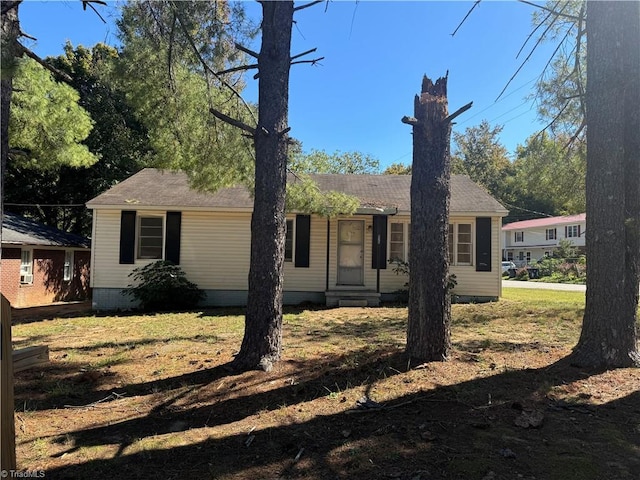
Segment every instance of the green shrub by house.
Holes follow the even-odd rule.
[[[205,293],[187,279],[183,269],[169,261],[158,261],[135,269],[129,275],[134,281],[123,292],[140,302],[141,307],[147,311],[183,310],[193,308],[205,297]]]

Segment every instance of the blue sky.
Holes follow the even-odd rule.
[[[305,150],[322,149],[329,151],[359,151],[377,158],[383,166],[396,162],[411,163],[411,128],[399,122],[403,115],[413,115],[413,98],[419,91],[423,74],[435,79],[449,71],[448,92],[450,113],[472,100],[473,108],[458,118],[453,130],[461,132],[487,118],[491,123],[504,125],[501,141],[511,153],[531,135],[544,126],[537,118],[534,100],[527,100],[553,49],[553,45],[545,44],[536,51],[497,103],[497,97],[530,51],[530,46],[516,59],[517,53],[530,32],[533,7],[512,1],[482,1],[453,38],[452,33],[472,6],[474,2],[396,1],[365,1],[332,1],[325,10],[324,4],[297,12],[293,34],[293,54],[317,47],[317,56],[326,57],[319,66],[297,65],[292,67],[290,83],[290,117],[291,135],[302,141]],[[111,1],[107,7],[97,7],[106,21],[105,25],[91,10],[83,11],[79,0],[60,1],[27,1],[20,6],[20,18],[23,31],[37,38],[37,42],[28,42],[40,56],[60,55],[66,41],[87,46],[100,42],[117,45],[116,29],[113,22],[118,15],[117,4]],[[257,100],[257,83],[249,76],[245,93],[248,100]],[[252,15],[259,19],[260,6],[251,1],[246,5]],[[259,50],[259,38],[252,48]]]

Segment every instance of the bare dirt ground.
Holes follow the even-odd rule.
[[[16,347],[48,343],[51,353],[51,364],[16,374],[16,427],[19,469],[44,471],[47,479],[157,478],[264,479],[358,479],[599,480],[636,479],[640,470],[640,370],[634,369],[587,373],[562,361],[577,339],[581,314],[580,293],[574,298],[533,303],[520,299],[504,300],[496,304],[454,306],[454,351],[450,361],[409,367],[403,352],[406,312],[404,307],[291,310],[284,316],[284,358],[273,372],[232,373],[227,367],[242,338],[242,312],[214,311],[177,314],[23,319],[14,329]]]

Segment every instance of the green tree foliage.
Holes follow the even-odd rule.
[[[292,179],[287,184],[287,200],[286,207],[288,211],[296,211],[316,214],[328,217],[353,214],[359,206],[359,199],[340,192],[333,191],[323,192],[308,174],[312,173],[329,174],[379,174],[379,161],[365,154],[358,152],[336,152],[329,154],[322,150],[313,150],[308,154],[303,153],[301,143],[293,140],[289,155],[288,169],[292,174]]]
[[[25,199],[29,199],[28,203],[37,204],[76,205],[65,207],[10,206],[12,210],[63,230],[89,236],[91,229],[91,216],[84,206],[87,201],[151,163],[151,152],[146,131],[136,118],[135,113],[126,102],[125,93],[114,84],[110,76],[119,53],[113,48],[100,43],[90,49],[81,46],[75,47],[67,43],[64,55],[47,59],[53,66],[71,77],[70,85],[80,94],[79,103],[91,116],[95,125],[83,143],[99,160],[89,168],[76,168],[63,165],[45,169],[26,166],[11,161],[7,168],[6,185],[6,202],[16,204],[25,203]]]
[[[118,23],[123,48],[118,63],[119,83],[127,94],[127,101],[135,110],[138,118],[148,131],[157,166],[184,170],[189,176],[195,188],[205,191],[214,191],[221,187],[240,183],[251,184],[253,176],[253,156],[251,142],[240,134],[239,130],[217,119],[209,113],[212,107],[252,125],[256,124],[252,107],[245,106],[232,91],[239,92],[243,83],[232,74],[218,75],[214,73],[235,64],[240,58],[232,46],[235,36],[248,34],[247,30],[235,27],[242,24],[244,17],[241,3],[230,7],[227,2],[201,1],[172,2],[168,1],[128,2],[123,8],[122,18]]]
[[[56,82],[48,71],[30,59],[24,59],[20,63],[17,73],[13,80],[13,92],[9,125],[10,161],[25,167],[47,169],[62,165],[69,165],[75,167],[84,167],[95,163],[98,159],[82,142],[90,133],[93,123],[88,113],[78,104],[79,94],[68,85]]]
[[[410,175],[412,172],[412,165],[407,165],[400,163],[393,163],[386,168],[383,172],[383,174],[388,175]]]
[[[323,150],[313,150],[308,154],[299,152],[291,156],[288,167],[291,171],[309,173],[346,174],[378,174],[380,170],[379,160],[360,152],[343,152],[337,151],[331,154],[329,154]]]
[[[356,198],[341,192],[331,191],[321,191],[318,185],[306,173],[295,174],[294,180],[287,183],[287,188],[286,207],[287,211],[294,211],[320,215],[326,217],[334,217],[340,215],[352,215],[360,205],[360,201]]]
[[[568,139],[572,138],[584,141],[584,136],[586,73],[586,46],[584,17],[586,2],[579,0],[554,0],[546,2],[546,10],[536,10],[533,14],[532,23],[536,26],[540,25],[539,31],[546,31],[545,40],[558,46],[554,56],[536,84],[535,98],[540,118],[548,124],[548,129],[553,137],[558,136]]]
[[[529,137],[524,145],[517,148],[517,157],[513,165],[515,173],[510,184],[512,191],[512,203],[519,205],[526,205],[529,209],[539,211],[554,215],[564,215],[581,213],[585,212],[585,200],[586,151],[583,144],[575,144],[570,148],[566,147],[568,140],[565,136],[553,138],[543,133]]]
[[[483,186],[494,196],[499,200],[507,199],[506,180],[511,172],[511,166],[506,149],[499,141],[498,137],[503,127],[499,126],[491,127],[488,121],[483,120],[479,125],[467,128],[464,133],[453,133],[454,142],[456,147],[452,159],[452,173],[468,175],[472,180]]]

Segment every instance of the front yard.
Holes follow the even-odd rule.
[[[527,479],[590,480],[635,478],[640,468],[640,370],[632,369],[590,374],[561,362],[577,341],[584,304],[584,293],[508,289],[500,303],[452,306],[454,352],[450,362],[426,364],[408,371],[403,353],[407,308],[397,307],[287,310],[284,321],[284,357],[273,372],[232,373],[225,367],[241,344],[243,325],[242,311],[218,310],[177,314],[96,316],[39,319],[13,326],[16,348],[38,344],[49,344],[51,364],[16,374],[16,438],[19,469],[44,471],[47,478],[353,479]],[[364,409],[357,405],[364,395],[370,400]]]

